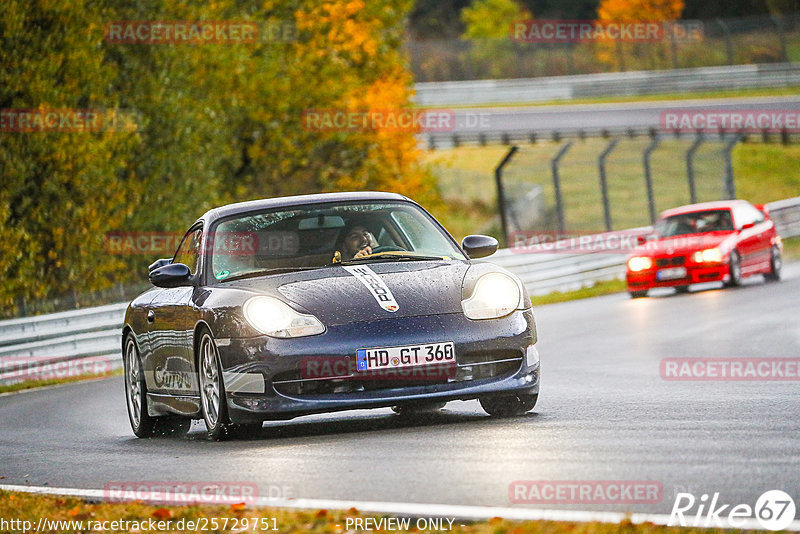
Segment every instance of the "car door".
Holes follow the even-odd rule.
[[[188,266],[193,276],[189,279],[193,284],[172,288],[161,288],[151,301],[148,313],[148,325],[151,354],[149,365],[145,370],[148,390],[154,392],[173,395],[197,395],[199,391],[196,374],[193,369],[193,331],[191,317],[190,299],[199,276],[200,256],[202,240],[202,226],[196,225],[189,230],[183,238],[173,259],[173,263],[182,263]]]
[[[760,271],[769,270],[771,259],[771,249],[773,234],[774,224],[771,219],[767,218],[762,211],[748,204],[748,207],[752,212],[755,223],[754,227],[757,241],[754,245],[754,256],[753,260],[754,268]]]
[[[746,204],[739,204],[734,209],[734,220],[738,233],[738,248],[741,259],[742,274],[747,275],[759,269],[764,251],[762,243],[763,226],[764,220],[763,214],[753,207]]]

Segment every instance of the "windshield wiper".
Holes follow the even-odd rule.
[[[278,274],[317,269],[321,267],[299,266],[297,267],[287,267],[273,268],[256,271],[234,275],[223,279],[218,279],[219,282],[251,278],[273,274]]]
[[[342,261],[341,264],[348,264],[362,262],[366,262],[374,260],[386,260],[409,261],[417,260],[418,261],[423,261],[444,260],[444,256],[431,256],[411,254],[383,253],[378,253],[367,256]]]

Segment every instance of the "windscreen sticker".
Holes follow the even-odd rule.
[[[400,308],[388,287],[378,275],[367,266],[343,266],[347,271],[358,279],[371,293],[380,306],[385,310],[391,312],[395,312]]]

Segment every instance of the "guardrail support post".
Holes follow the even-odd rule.
[[[612,225],[606,173],[606,159],[614,149],[618,143],[619,139],[615,137],[606,147],[599,157],[598,165],[604,213],[604,217],[606,230],[610,232],[612,229]]]
[[[648,200],[648,207],[651,224],[654,224],[656,219],[656,215],[654,195],[650,159],[652,152],[659,146],[660,139],[657,134],[653,137],[651,142],[645,150],[643,158],[645,178],[646,188]]]
[[[735,199],[736,197],[734,175],[732,163],[732,151],[736,144],[738,144],[741,138],[741,134],[736,134],[725,146],[723,149],[723,155],[725,163],[725,186],[726,194],[728,199]]]
[[[505,197],[502,179],[503,168],[509,163],[518,149],[517,145],[513,145],[495,169],[495,178],[498,201],[498,208],[500,212],[503,244],[507,249],[509,240],[508,237],[508,228],[506,208]]]
[[[556,156],[551,161],[551,166],[553,181],[559,232],[563,234],[566,230],[565,226],[564,209],[561,192],[559,171],[558,166],[561,159],[571,147],[573,142],[569,141],[561,147]]]
[[[693,163],[693,159],[696,152],[704,140],[702,133],[698,132],[695,140],[687,152],[686,156],[687,176],[690,196],[690,203],[695,204],[697,200],[695,183],[695,179]]]

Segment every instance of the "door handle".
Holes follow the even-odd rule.
[[[148,310],[147,315],[147,320],[149,323],[153,323],[155,318],[155,315],[153,310]]]

